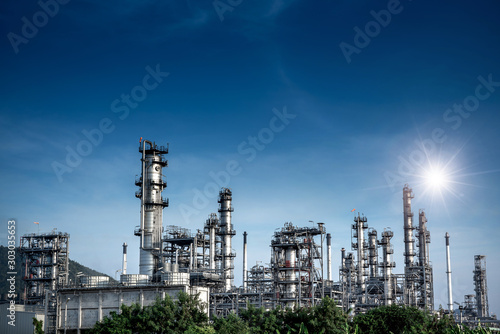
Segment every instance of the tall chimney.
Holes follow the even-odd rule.
[[[329,233],[328,232],[326,236],[327,246],[327,280],[332,280],[332,274],[331,255],[331,234]]]
[[[446,247],[447,267],[447,272],[446,270],[448,285],[448,308],[451,314],[453,311],[452,290],[451,279],[451,267],[450,258],[449,241],[449,237],[450,237],[448,232],[446,232],[445,237],[446,243]]]
[[[123,253],[122,270],[122,274],[125,275],[126,275],[127,267],[127,245],[125,241],[123,244]]]
[[[246,230],[243,234],[244,239],[243,242],[243,286],[245,292],[247,288],[247,233]]]

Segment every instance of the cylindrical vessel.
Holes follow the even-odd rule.
[[[405,266],[409,267],[413,265],[415,252],[414,250],[413,225],[413,213],[411,210],[411,199],[414,198],[412,191],[408,184],[405,184],[403,191],[404,217],[404,231],[405,253],[404,252],[405,260]]]
[[[419,247],[419,262],[421,266],[424,266],[428,264],[427,241],[427,221],[424,210],[420,210],[419,215],[419,233],[418,237]]]
[[[369,232],[369,267],[370,277],[376,277],[378,276],[377,265],[378,254],[377,245],[377,231],[373,229],[372,228]]]
[[[219,194],[219,200],[220,206],[219,210],[220,220],[220,233],[222,238],[223,275],[225,290],[229,292],[234,284],[234,277],[233,272],[234,268],[233,263],[232,244],[231,241],[234,234],[231,223],[231,213],[233,210],[231,206],[232,196],[231,190],[227,188],[222,188]]]
[[[163,181],[162,168],[167,166],[167,162],[163,158],[163,154],[168,153],[168,149],[159,146],[146,140],[141,142],[140,151],[142,154],[142,164],[141,179],[135,183],[142,187],[137,196],[141,198],[141,225],[139,231],[140,239],[140,274],[145,275],[153,275],[158,268],[160,264],[162,249],[162,212],[164,207],[168,206],[168,202],[162,198],[162,192],[166,186],[166,182]]]

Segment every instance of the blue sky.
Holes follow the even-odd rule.
[[[138,238],[132,232],[139,223],[140,201],[134,197],[134,177],[140,173],[139,137],[170,145],[169,168],[165,170],[171,207],[164,210],[164,225],[178,225],[196,230],[217,207],[217,198],[210,195],[212,175],[224,175],[230,163],[233,172],[224,184],[233,189],[236,266],[236,284],[241,284],[241,247],[243,230],[249,232],[249,266],[270,261],[270,239],[275,229],[290,221],[297,225],[324,222],[333,239],[334,279],[338,277],[340,247],[349,248],[353,208],[367,216],[369,226],[381,231],[390,226],[394,232],[396,273],[403,273],[403,239],[402,186],[408,182],[415,193],[413,212],[425,208],[431,237],[430,257],[434,267],[435,305],[446,305],[444,235],[447,230],[451,236],[454,300],[462,302],[464,294],[472,293],[473,255],[486,254],[490,310],[498,313],[500,297],[498,246],[500,214],[500,133],[500,24],[497,18],[500,7],[496,1],[465,2],[383,1],[231,1],[205,1],[159,2],[74,0],[51,2],[46,11],[35,1],[8,1],[0,3],[1,50],[0,111],[1,189],[0,220],[18,219],[18,234],[38,231],[34,221],[40,222],[40,232],[56,229],[70,233],[70,258],[113,276],[121,266],[121,243],[129,243],[129,273],[138,273]],[[443,168],[449,182],[442,188],[429,188],[422,177],[430,167]],[[83,153],[66,160],[69,151]],[[2,243],[6,244],[6,229],[0,232]],[[207,190],[203,201],[195,196]],[[85,133],[93,134],[90,145]]]

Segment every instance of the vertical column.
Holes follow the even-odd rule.
[[[141,177],[134,183],[142,188],[136,192],[136,197],[141,198],[141,221],[140,228],[135,231],[135,235],[141,236],[140,245],[140,274],[152,275],[156,271],[160,264],[162,249],[162,213],[164,208],[168,206],[168,201],[162,197],[162,192],[166,187],[166,183],[163,178],[162,168],[167,166],[168,162],[164,159],[163,155],[168,153],[168,147],[159,146],[149,141],[145,140],[140,143],[139,151],[143,154],[141,160],[142,166]]]
[[[381,245],[383,254],[383,262],[379,266],[383,269],[384,291],[384,297],[385,305],[391,305],[393,300],[392,289],[393,291],[392,282],[392,269],[395,264],[391,260],[391,255],[393,254],[393,250],[390,241],[393,236],[393,232],[389,230],[384,230],[381,235],[382,237],[379,243]]]
[[[230,291],[234,283],[234,276],[233,272],[234,268],[233,261],[234,255],[232,252],[232,238],[235,232],[232,228],[231,221],[231,213],[234,209],[231,207],[232,195],[231,189],[226,188],[222,188],[219,194],[219,201],[220,205],[219,209],[220,221],[220,234],[222,237],[222,255],[223,275],[225,291]]]
[[[326,236],[327,246],[327,280],[330,281],[332,280],[332,270],[331,251],[331,234],[329,233],[328,232]]]
[[[405,251],[404,255],[405,259],[405,266],[409,267],[413,265],[415,252],[414,253],[413,224],[412,220],[413,218],[413,213],[411,210],[411,199],[414,198],[412,190],[407,183],[403,189],[404,218],[404,235]]]
[[[368,234],[369,236],[369,265],[370,277],[373,278],[378,276],[377,269],[377,261],[378,257],[377,244],[377,232],[375,229],[371,229]]]
[[[127,245],[124,241],[123,246],[123,253],[122,270],[122,274],[125,275],[127,274]]]
[[[246,230],[243,234],[244,239],[243,242],[243,286],[245,292],[246,292],[247,286],[247,233]]]
[[[446,232],[445,236],[446,248],[447,268],[446,275],[447,273],[448,293],[448,308],[451,314],[452,312],[453,314],[453,306],[452,293],[451,272],[450,254],[449,243],[449,237],[450,237],[448,232]]]

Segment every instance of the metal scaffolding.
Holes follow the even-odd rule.
[[[474,255],[474,266],[473,277],[475,288],[475,294],[477,313],[478,317],[489,317],[488,299],[487,292],[486,266],[486,255]]]
[[[316,227],[303,227],[299,228],[290,223],[285,223],[284,227],[275,233],[271,243],[272,250],[271,267],[273,274],[274,284],[276,296],[276,303],[286,307],[294,307],[296,304],[298,307],[314,305],[321,297],[317,297],[318,287],[318,283],[323,281],[323,264],[322,257],[323,237],[319,243],[317,243],[314,236],[322,236],[326,233],[324,228],[321,223]]]
[[[20,242],[20,253],[22,254],[25,265],[25,274],[23,279],[25,283],[25,304],[44,305],[45,307],[47,319],[46,329],[48,333],[54,333],[56,328],[57,306],[56,290],[68,284],[69,268],[69,234],[55,231],[42,234],[27,234],[21,237]]]

